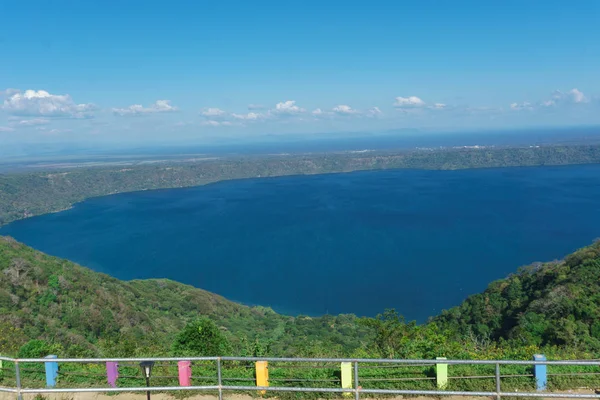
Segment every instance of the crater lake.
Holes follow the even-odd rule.
[[[66,211],[20,220],[0,228],[0,235],[8,235],[46,253],[68,259],[120,279],[168,278],[202,288],[246,304],[268,306],[281,313],[312,315],[347,313],[371,316],[393,307],[407,318],[421,322],[484,288],[492,281],[516,271],[518,267],[534,262],[558,259],[600,236],[600,165],[463,170],[451,171],[395,170],[224,181],[200,187],[127,193],[89,199]]]

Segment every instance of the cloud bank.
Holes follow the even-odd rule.
[[[60,117],[65,118],[88,118],[92,116],[92,111],[96,110],[96,106],[90,103],[76,104],[69,95],[55,95],[43,90],[26,90],[24,93],[16,89],[9,89],[5,91],[6,100],[4,100],[2,109],[10,114],[20,116]]]

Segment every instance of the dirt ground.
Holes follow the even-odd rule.
[[[125,393],[117,395],[109,395],[94,393],[62,393],[60,394],[47,394],[43,397],[48,400],[146,400],[146,393]],[[430,397],[409,397],[410,400],[488,400],[490,398],[481,397],[445,396],[440,398]],[[224,393],[223,400],[255,400],[260,398],[246,395]],[[168,394],[157,393],[151,395],[152,400],[178,400],[177,398]],[[186,397],[185,400],[216,400],[217,396],[201,395],[198,395],[190,397]],[[560,393],[585,394],[595,394],[595,390],[583,389],[567,391]],[[11,393],[0,393],[0,400],[15,400],[16,396]],[[36,396],[27,394],[23,396],[24,400],[32,400]],[[399,396],[392,398],[386,398],[386,400],[402,400],[406,397]],[[360,398],[368,398],[365,395]]]

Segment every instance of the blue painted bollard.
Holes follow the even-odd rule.
[[[58,362],[45,362],[46,384],[47,387],[55,387],[56,385],[58,374]],[[53,359],[58,357],[55,355],[49,355],[44,358]]]
[[[536,387],[537,391],[545,391],[547,387],[547,365],[543,364],[536,364],[534,367],[534,373],[536,381]],[[546,357],[540,354],[536,354],[533,359],[536,361],[546,361]]]

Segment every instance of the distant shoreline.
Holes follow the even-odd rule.
[[[431,149],[389,152],[384,151],[329,153],[305,155],[280,155],[216,158],[175,162],[171,161],[112,166],[79,167],[64,169],[59,168],[41,171],[0,174],[0,226],[25,218],[65,210],[77,203],[89,198],[128,192],[200,186],[224,180],[299,175],[311,175],[369,170],[403,169],[448,170],[485,168],[591,164],[600,163],[600,145],[501,147],[463,147],[439,150]]]

